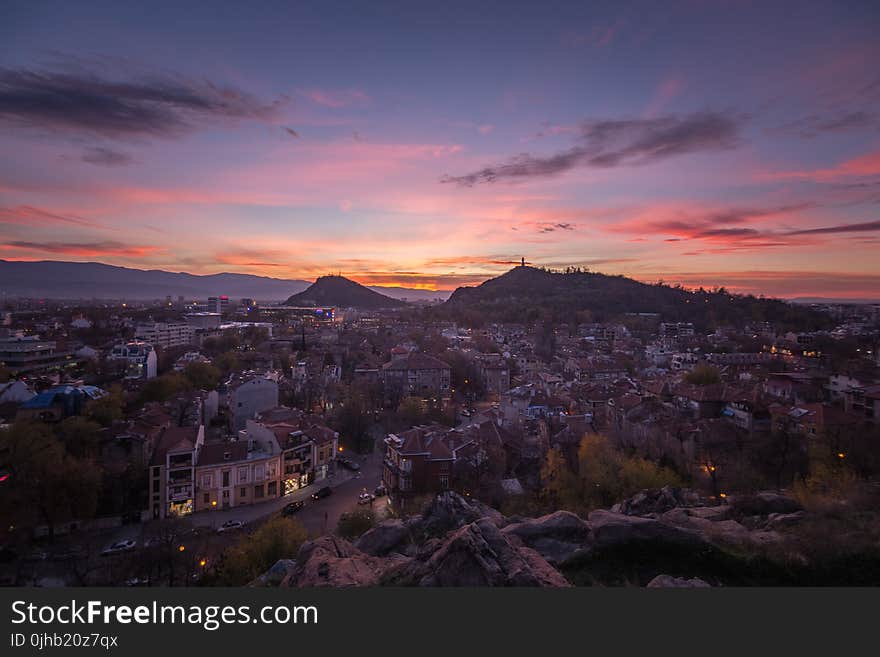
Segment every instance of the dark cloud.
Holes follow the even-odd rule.
[[[554,232],[558,230],[571,231],[575,229],[574,225],[570,223],[555,223],[551,224],[543,224],[539,225],[538,231],[541,233],[547,233]]]
[[[299,133],[295,130],[291,128],[287,127],[284,127],[284,129],[290,136],[295,138],[299,138]]]
[[[126,166],[132,163],[132,158],[128,155],[124,153],[103,147],[94,147],[86,150],[83,154],[81,158],[85,162],[101,166],[115,167],[120,166]]]
[[[85,257],[104,256],[131,256],[142,257],[163,250],[153,246],[130,245],[115,241],[90,242],[86,243],[54,242],[11,241],[0,244],[0,249],[19,249],[23,250]]]
[[[805,235],[828,234],[833,234],[880,231],[880,221],[872,221],[868,222],[847,224],[794,231],[787,233],[789,235]]]
[[[777,131],[786,134],[794,135],[807,139],[815,138],[823,134],[870,128],[880,128],[880,120],[877,115],[864,111],[849,111],[833,115],[827,115],[813,114],[785,124],[779,127]]]
[[[689,153],[731,149],[738,145],[742,118],[714,112],[703,112],[681,117],[670,116],[652,119],[589,121],[582,124],[576,145],[562,152],[548,156],[537,156],[526,153],[515,156],[506,162],[460,176],[444,176],[440,182],[469,186],[482,183],[556,175],[577,167],[607,168],[650,163]]]
[[[96,135],[115,139],[137,137],[174,137],[191,131],[204,123],[222,120],[249,119],[265,120],[274,115],[283,100],[264,103],[248,93],[232,87],[219,86],[207,81],[196,81],[177,76],[157,75],[142,76],[137,81],[120,81],[89,74],[0,68],[0,120],[19,126],[53,132]]]

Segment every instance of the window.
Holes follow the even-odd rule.
[[[244,487],[243,486],[240,490],[240,497],[244,498],[247,494],[247,489]]]
[[[243,483],[247,482],[248,478],[248,467],[242,467],[238,469],[238,482]]]
[[[222,485],[227,488],[230,484],[230,471],[227,470],[222,473]]]
[[[270,482],[268,485],[267,491],[267,495],[269,496],[273,496],[277,495],[277,482]]]
[[[158,479],[154,479],[152,489],[154,493],[158,493],[159,491],[160,486],[160,482]]]
[[[265,477],[265,464],[259,464],[254,467],[254,479],[257,481],[263,480]]]
[[[209,473],[210,474],[204,474],[202,478],[202,484],[203,488],[213,488],[213,475]]]
[[[203,497],[203,501],[206,505],[210,503],[210,494],[208,493],[204,493]]]
[[[411,480],[406,477],[401,477],[399,481],[399,486],[401,491],[407,491],[411,489]]]
[[[261,483],[260,485],[254,487],[254,497],[257,498],[262,498],[264,495],[264,487]]]
[[[440,487],[443,489],[448,489],[449,485],[449,479],[448,475],[441,475],[439,479],[440,483]]]

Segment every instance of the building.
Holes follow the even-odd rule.
[[[216,329],[220,327],[221,321],[221,314],[214,312],[195,312],[186,314],[185,317],[186,323],[195,329]]]
[[[224,509],[266,501],[278,497],[281,493],[281,451],[273,434],[258,437],[251,433],[243,432],[238,441],[217,443],[205,445],[199,453],[196,469],[196,484],[195,511]]]
[[[405,498],[420,493],[444,490],[450,487],[454,457],[451,449],[444,441],[445,432],[441,427],[425,426],[418,426],[398,434],[390,434],[385,438],[386,454],[383,463],[383,482],[389,493],[397,497]]]
[[[193,512],[195,495],[195,472],[200,452],[204,444],[204,427],[200,425],[196,427],[169,427],[164,430],[159,439],[152,457],[149,470],[149,514],[152,519],[158,519],[187,515]]]
[[[151,344],[136,341],[117,345],[113,348],[108,356],[108,360],[125,361],[125,377],[131,379],[150,379],[157,376],[157,356]]]
[[[385,364],[380,372],[380,378],[388,395],[434,395],[443,396],[449,394],[451,386],[451,369],[449,365],[435,357],[416,352],[393,358],[390,362]]]
[[[194,328],[186,322],[148,322],[138,324],[135,329],[135,339],[163,348],[191,345],[194,338]]]
[[[221,314],[221,315],[227,313],[229,309],[229,297],[225,295],[213,296],[208,298],[207,309],[209,312]]]
[[[42,370],[60,366],[74,360],[74,355],[67,351],[58,351],[55,341],[40,340],[38,336],[17,336],[13,337],[0,339],[0,363],[13,373],[17,373]]]
[[[278,407],[278,382],[268,375],[251,375],[238,378],[227,384],[226,391],[226,399],[230,414],[231,427],[235,432],[245,428],[248,419],[252,419],[259,413]]]
[[[48,422],[58,422],[68,417],[81,414],[85,409],[87,401],[99,399],[107,393],[99,387],[84,385],[58,385],[35,395],[21,405],[15,418],[26,420],[30,419]]]

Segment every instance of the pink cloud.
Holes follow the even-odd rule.
[[[302,92],[312,103],[326,107],[336,109],[353,105],[361,105],[369,103],[371,99],[365,92],[356,89],[340,90],[310,89]]]

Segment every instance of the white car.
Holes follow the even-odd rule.
[[[238,529],[244,526],[244,524],[242,521],[234,520],[229,520],[231,521],[224,522],[217,530],[218,533],[222,533],[228,531]]]
[[[106,556],[128,552],[134,550],[136,546],[136,541],[129,539],[119,541],[112,544],[106,548],[101,552],[101,556]]]

